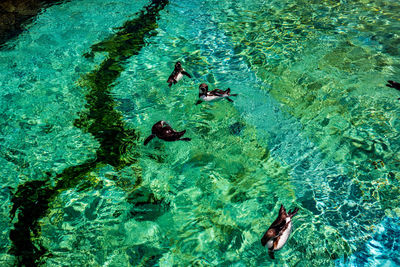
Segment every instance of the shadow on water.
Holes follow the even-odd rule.
[[[169,0],[153,0],[149,5],[144,7],[137,15],[135,19],[126,22],[122,27],[118,28],[118,32],[106,40],[92,46],[92,51],[83,56],[90,58],[97,52],[103,51],[108,53],[108,58],[102,62],[99,68],[84,76],[80,82],[82,86],[88,88],[86,110],[81,112],[74,125],[84,131],[91,133],[98,141],[100,145],[95,159],[76,166],[69,167],[55,177],[51,183],[51,173],[46,173],[48,179],[41,181],[29,181],[20,185],[12,198],[13,207],[10,212],[10,216],[13,221],[17,218],[14,224],[14,228],[10,231],[10,238],[12,245],[9,253],[17,257],[17,266],[36,266],[43,262],[42,255],[52,256],[40,242],[40,230],[39,219],[46,215],[50,203],[64,190],[73,188],[85,178],[89,172],[93,171],[97,168],[108,164],[118,170],[136,163],[135,157],[127,159],[123,157],[127,146],[125,144],[137,140],[138,136],[133,129],[126,129],[121,112],[114,109],[116,104],[110,93],[114,82],[120,75],[124,68],[125,61],[132,56],[137,55],[145,44],[145,39],[156,35],[158,13],[168,4]],[[141,170],[133,166],[137,177],[134,189],[141,184]]]

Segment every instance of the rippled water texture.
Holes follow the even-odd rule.
[[[201,0],[185,1],[75,0],[47,8],[41,12],[25,31],[0,51],[0,140],[0,214],[0,266],[260,266],[400,266],[400,172],[400,146],[399,91],[384,86],[387,80],[400,80],[400,4],[396,1],[265,1],[247,0],[233,1]],[[286,244],[272,261],[259,240],[274,219],[282,203],[289,209],[301,208],[293,220],[294,230]],[[153,124],[164,119],[176,130],[186,129],[191,142],[165,142],[155,139],[143,146]],[[207,82],[210,88],[231,88],[234,102],[222,101],[197,105],[199,83]],[[178,59],[192,76],[169,88],[166,81]]]

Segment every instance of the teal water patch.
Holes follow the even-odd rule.
[[[96,160],[65,169],[61,174],[57,175],[55,181],[51,182],[41,181],[31,181],[19,186],[17,191],[11,200],[14,206],[10,212],[13,220],[17,210],[19,210],[16,223],[10,233],[10,238],[13,243],[10,253],[16,256],[18,264],[33,266],[39,263],[39,259],[47,251],[38,240],[40,229],[38,223],[38,219],[46,214],[49,204],[59,192],[71,187],[75,187],[98,163],[106,164],[108,163],[119,169],[121,142],[114,143],[112,138],[134,138],[133,132],[124,130],[122,122],[118,120],[118,113],[114,112],[112,99],[108,97],[107,91],[107,87],[112,83],[112,79],[118,76],[117,70],[109,70],[110,64],[106,60],[99,71],[100,75],[104,75],[108,71],[111,75],[111,80],[106,78],[102,79],[94,72],[88,77],[93,77],[92,84],[92,89],[88,95],[89,105],[89,114],[93,115],[98,124],[102,122],[101,126],[107,126],[107,121],[115,124],[114,129],[101,127],[101,134],[98,133],[100,128],[92,127],[87,130],[95,136],[100,143],[100,148]],[[144,43],[141,39],[156,26],[155,22],[158,11],[164,7],[167,1],[150,4],[146,9],[140,13],[140,20],[136,19],[131,21],[130,26],[134,25],[140,22],[143,26],[142,19],[147,20],[147,27],[139,34],[130,37],[139,45],[134,49],[130,48],[131,55],[139,50]],[[84,119],[80,119],[78,124],[81,126]],[[127,52],[126,57],[131,56]],[[48,171],[47,176],[52,175]],[[32,243],[36,238],[36,244]],[[137,26],[132,28],[137,30]],[[123,59],[115,61],[117,63]],[[94,99],[94,104],[90,101]],[[102,99],[99,101],[95,99]]]
[[[0,51],[0,62],[2,69],[0,82],[3,89],[1,93],[0,117],[2,128],[0,137],[2,142],[0,155],[5,167],[2,171],[1,179],[10,177],[1,181],[4,185],[15,187],[20,180],[39,179],[45,176],[42,172],[49,171],[58,173],[69,166],[78,164],[88,158],[93,158],[98,144],[92,137],[73,126],[73,122],[77,117],[77,112],[83,109],[85,101],[82,97],[85,92],[75,83],[83,74],[89,72],[103,60],[101,54],[92,62],[88,61],[82,56],[91,46],[113,32],[113,27],[121,26],[128,16],[141,8],[147,2],[143,1],[127,2],[115,1],[105,5],[100,1],[87,1],[84,5],[72,2],[52,7],[44,11],[26,31],[13,41],[14,50]],[[111,6],[115,8],[115,13],[106,12]],[[102,14],[106,14],[101,21],[96,19]]]
[[[378,225],[372,239],[365,243],[365,245],[356,253],[347,260],[338,260],[336,266],[400,266],[400,242],[398,233],[400,232],[400,219],[398,218],[388,217],[383,220],[381,224]]]

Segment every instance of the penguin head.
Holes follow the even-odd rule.
[[[201,85],[200,83],[199,89],[199,93],[202,94],[206,94],[208,91],[208,85],[204,83],[202,83]]]
[[[165,122],[163,121],[159,121],[153,125],[152,130],[152,134],[155,134],[159,133],[164,126]]]
[[[182,68],[181,62],[180,61],[176,62],[175,67],[175,68],[180,69]]]

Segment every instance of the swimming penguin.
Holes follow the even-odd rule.
[[[389,80],[388,83],[387,85],[386,83],[386,86],[397,89],[398,90],[400,90],[400,83]]]
[[[189,141],[192,139],[188,138],[180,138],[185,134],[186,130],[180,131],[182,132],[177,132],[170,127],[172,126],[168,125],[165,121],[160,121],[156,123],[155,123],[152,128],[152,134],[145,139],[144,144],[145,145],[155,137],[157,137],[163,140],[168,141],[176,141],[180,140],[185,141]]]
[[[267,245],[268,249],[268,253],[271,259],[275,259],[274,255],[274,251],[276,251],[280,249],[284,246],[288,239],[292,229],[292,223],[291,219],[296,213],[300,209],[296,208],[288,213],[287,212],[282,204],[279,211],[279,214],[277,218],[268,229],[262,238],[261,242],[263,246]]]
[[[200,100],[195,104],[199,104],[203,101],[210,101],[223,98],[225,98],[229,101],[232,102],[234,101],[228,97],[230,96],[237,96],[237,94],[230,94],[230,88],[224,91],[219,89],[215,89],[211,91],[208,91],[208,85],[204,83],[201,83],[199,87],[199,96]]]
[[[176,62],[175,67],[172,73],[169,77],[167,81],[169,83],[169,87],[173,86],[172,85],[172,84],[176,84],[178,81],[182,79],[183,75],[185,75],[191,78],[191,75],[186,72],[182,67],[181,62],[177,61],[179,62]]]

